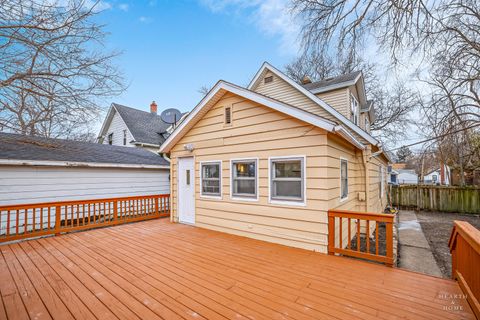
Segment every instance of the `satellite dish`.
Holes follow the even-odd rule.
[[[161,118],[165,123],[174,124],[180,120],[181,116],[181,112],[179,110],[172,108],[171,108],[164,110],[161,114]]]

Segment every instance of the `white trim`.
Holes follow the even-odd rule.
[[[214,86],[211,90],[189,114],[185,120],[174,131],[161,146],[159,152],[164,153],[169,152],[173,146],[185,133],[184,131],[187,127],[187,126],[206,105],[220,90],[225,90],[278,111],[330,132],[334,132],[335,123],[300,109],[270,98],[249,90],[221,80]]]
[[[230,159],[230,175],[229,173],[230,179],[230,198],[231,200],[242,201],[246,201],[255,202],[259,200],[259,190],[260,192],[259,183],[259,158],[257,157],[252,157],[250,158],[238,158]],[[245,196],[246,197],[238,196],[234,196],[233,193],[233,172],[232,168],[233,162],[246,161],[253,161],[251,160],[255,161],[256,165],[255,172],[256,177],[255,178],[255,192],[256,196],[255,197],[251,197]]]
[[[365,145],[362,143],[357,139],[347,130],[342,126],[341,125],[337,125],[334,129],[334,132],[338,133],[340,135],[359,149],[364,150],[366,149]]]
[[[222,171],[223,169],[222,160],[211,160],[207,161],[200,161],[199,164],[199,175],[200,181],[199,179],[200,194],[200,198],[211,199],[216,199],[221,200],[223,195],[222,192],[223,191],[222,184]],[[202,176],[203,174],[202,165],[205,164],[210,164],[218,164],[220,165],[219,170],[219,191],[220,195],[219,196],[213,195],[204,195],[203,192]]]
[[[141,143],[143,142],[132,141],[134,142],[130,142],[133,143],[135,145],[137,145],[143,147],[143,146],[150,147],[159,147],[161,146],[157,144]]]
[[[168,169],[171,167],[168,165],[155,165],[133,164],[121,164],[111,163],[89,162],[63,161],[34,160],[20,160],[0,159],[0,165],[25,166],[55,166],[60,167],[83,167],[106,168],[130,168],[153,169]]]
[[[134,140],[132,141],[135,141],[135,138],[128,127],[128,126],[125,121],[121,115],[120,111],[119,113],[115,106],[115,103],[112,103],[106,118],[105,119],[106,121],[103,122],[99,137],[97,139],[99,140],[100,138],[105,136],[109,132],[103,133],[104,129],[109,129],[104,127],[108,121],[110,127],[110,125],[114,115],[112,115],[111,119],[107,120],[109,118],[110,114],[112,109],[114,109],[117,114],[118,112],[119,117],[120,117],[131,136]],[[129,142],[127,140],[127,143],[132,143],[131,141]],[[102,142],[101,144],[103,144],[103,139]]]
[[[348,184],[348,179],[349,181],[348,174],[348,166],[349,168],[348,162],[349,162],[347,158],[343,157],[339,157],[340,163],[340,202],[344,202],[344,201],[348,200],[349,189]],[[347,164],[347,187],[347,194],[345,198],[342,198],[342,161],[345,161]]]
[[[303,207],[307,205],[307,186],[306,155],[291,155],[287,156],[273,156],[268,158],[268,204],[291,206],[303,206]],[[271,195],[272,193],[272,187],[271,172],[272,168],[271,166],[272,160],[280,159],[286,160],[290,159],[295,160],[295,159],[303,158],[303,169],[302,167],[303,173],[303,200],[280,200],[272,199]]]
[[[309,91],[294,81],[277,69],[271,65],[267,62],[264,62],[260,69],[259,69],[247,88],[251,91],[253,86],[256,82],[265,69],[267,69],[298,90],[314,102],[319,105],[328,112],[348,127],[370,143],[376,145],[380,142],[364,131],[359,127],[349,120],[346,117]]]

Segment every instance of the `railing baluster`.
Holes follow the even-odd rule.
[[[343,237],[342,232],[343,232],[342,227],[343,229],[342,221],[342,217],[340,217],[339,220],[339,247],[342,248],[343,248],[342,241],[343,241]]]
[[[24,210],[24,234],[26,234],[28,229],[28,210],[26,207]]]
[[[51,228],[51,206],[48,206],[48,217],[47,215],[48,226],[47,230],[50,230]]]
[[[16,212],[16,223],[15,221],[16,227],[16,233],[18,236],[19,232],[19,222],[20,218],[19,213],[20,209],[17,209]],[[9,215],[10,218],[10,211],[8,211]]]
[[[351,218],[348,218],[348,240],[347,244],[348,249],[351,249]]]
[[[361,251],[361,237],[360,228],[361,226],[360,219],[357,219],[357,251]]]
[[[10,219],[11,212],[9,209],[7,212],[7,225],[6,236],[8,237],[10,234],[10,223],[11,217]],[[17,219],[17,235],[18,233],[18,217]],[[18,216],[18,209],[17,211],[17,218]]]
[[[370,220],[366,220],[366,252],[369,253],[370,253],[370,236],[369,238],[370,232],[369,232],[370,230]]]
[[[379,253],[379,227],[378,229],[379,222],[376,222],[376,232],[375,230],[376,236],[375,242],[376,250],[376,255],[380,254]]]

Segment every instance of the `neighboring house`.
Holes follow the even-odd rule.
[[[416,174],[415,170],[411,169],[399,169],[398,172],[397,178],[398,184],[418,184],[419,179],[418,178],[418,174]]]
[[[169,170],[169,163],[163,158],[149,151],[138,148],[129,148],[74,141],[36,137],[5,133],[0,133],[0,205],[23,204],[43,202],[81,200],[145,195],[166,194],[170,193]]]
[[[393,166],[388,166],[388,173],[389,177],[388,179],[388,183],[394,185],[398,185],[398,176],[399,172],[396,170],[391,167]]]
[[[247,89],[224,81],[219,81],[166,140],[159,150],[163,153],[170,153],[172,184],[172,220],[201,227],[326,253],[328,241],[328,210],[332,208],[361,211],[382,212],[387,202],[386,191],[388,158],[382,151],[379,141],[371,136],[369,126],[374,120],[374,105],[367,101],[362,74],[356,73],[316,83],[300,85],[269,64],[264,62]]]
[[[450,181],[451,173],[450,167],[446,165],[443,165],[443,170],[442,172],[442,167],[434,169],[424,176],[424,182],[425,184],[446,185],[450,185]]]
[[[110,107],[99,134],[98,143],[130,147],[141,147],[153,152],[157,152],[160,146],[168,136],[172,130],[172,124],[164,122],[159,114],[157,114],[157,106],[154,100],[150,106],[150,112],[147,112],[114,103]]]

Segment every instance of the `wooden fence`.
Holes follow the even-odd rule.
[[[480,319],[480,231],[467,222],[463,221],[455,221],[449,243],[450,251],[452,255],[452,277],[458,281],[460,286],[467,297],[469,303],[477,318]]]
[[[330,255],[339,254],[384,263],[388,266],[393,266],[394,261],[393,254],[393,226],[394,214],[385,214],[361,212],[357,212],[342,210],[328,210],[328,231],[329,229],[328,252]],[[380,242],[379,227],[381,223],[385,223],[385,254],[381,254],[379,246]],[[372,235],[374,244],[371,247],[370,235]],[[352,243],[352,237],[356,237],[356,243]],[[365,235],[362,242],[362,233]]]
[[[425,210],[445,212],[468,213],[480,213],[480,188],[476,187],[462,187],[442,186],[420,185],[401,185],[391,187],[391,197],[393,205],[402,208],[411,208],[419,210]]]
[[[87,229],[98,227],[115,225],[130,222],[158,218],[170,215],[170,197],[167,193],[160,195],[155,195],[102,199],[42,203],[0,206],[0,242],[15,240]]]

